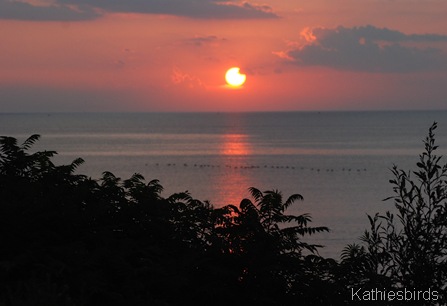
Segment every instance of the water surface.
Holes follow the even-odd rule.
[[[78,171],[98,179],[106,169],[125,179],[137,172],[143,174],[147,180],[158,179],[165,188],[164,196],[187,190],[200,200],[208,200],[216,206],[239,203],[242,198],[249,196],[246,188],[253,186],[263,190],[279,189],[286,197],[294,193],[300,193],[305,199],[291,208],[290,213],[311,213],[314,225],[324,225],[331,228],[331,233],[313,236],[311,241],[325,245],[321,255],[338,257],[340,250],[348,243],[354,243],[368,225],[366,215],[394,208],[391,202],[384,203],[382,199],[392,195],[392,186],[387,182],[391,177],[390,169],[394,163],[405,169],[413,168],[423,148],[422,141],[433,121],[440,122],[436,138],[440,146],[439,155],[447,153],[447,111],[414,111],[410,112],[300,112],[278,113],[134,113],[0,114],[0,134],[17,137],[22,141],[31,134],[42,134],[42,139],[33,149],[38,150],[55,150],[59,153],[56,159],[57,163],[68,163],[79,156],[87,161]]]

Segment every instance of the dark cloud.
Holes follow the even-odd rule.
[[[45,6],[37,6],[27,3],[18,1],[0,0],[0,19],[36,20],[82,20],[95,18],[105,13],[129,13],[152,14],[162,14],[201,19],[251,19],[274,18],[278,17],[269,6],[262,5],[255,5],[247,2],[240,4],[231,1],[213,0],[134,0],[130,1],[120,0],[56,0],[53,5]]]
[[[192,45],[197,47],[208,46],[218,46],[220,42],[223,42],[227,40],[223,38],[218,38],[217,36],[213,35],[210,35],[206,36],[198,36],[184,40],[187,45]]]
[[[253,5],[246,2],[240,5],[226,1],[218,0],[135,0],[131,1],[113,0],[60,0],[61,2],[73,4],[77,4],[81,3],[110,12],[124,12],[150,14],[163,14],[206,19],[210,18],[235,19],[266,18],[276,18],[277,16],[272,12],[270,7]]]
[[[274,52],[279,56],[292,61],[298,65],[307,66],[325,66],[343,70],[378,72],[405,72],[431,70],[447,69],[447,54],[440,49],[427,46],[437,42],[447,42],[447,35],[425,34],[405,34],[401,32],[384,28],[379,28],[372,26],[350,28],[340,27],[333,29],[317,28],[302,34],[307,42],[303,45],[284,52]]]
[[[93,19],[99,16],[91,7],[85,6],[77,6],[76,9],[65,5],[36,6],[28,3],[16,1],[0,0],[0,19],[28,20],[33,21],[76,21]]]

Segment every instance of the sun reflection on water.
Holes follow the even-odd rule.
[[[216,206],[221,206],[229,204],[239,205],[241,200],[249,196],[247,189],[254,184],[256,184],[256,178],[253,172],[248,164],[249,158],[253,151],[253,149],[250,145],[250,141],[248,135],[242,134],[223,134],[221,137],[222,142],[219,146],[219,162],[222,166],[222,169],[211,178],[214,186],[220,186],[216,190]]]
[[[238,134],[224,134],[222,137],[222,141],[220,153],[223,155],[239,155],[243,156],[250,155],[251,151],[252,151],[250,147],[248,141],[248,135]]]

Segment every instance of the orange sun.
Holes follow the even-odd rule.
[[[240,68],[238,67],[233,67],[229,69],[228,69],[225,75],[226,83],[232,87],[239,87],[243,85],[245,83],[246,79],[246,75],[244,74],[240,74]]]

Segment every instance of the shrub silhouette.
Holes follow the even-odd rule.
[[[315,297],[316,291],[331,281],[318,277],[325,261],[317,255],[318,246],[300,241],[300,237],[329,230],[325,227],[310,227],[310,216],[306,214],[295,216],[285,214],[294,201],[303,199],[300,195],[293,195],[284,202],[280,191],[262,192],[255,188],[249,188],[254,201],[244,198],[239,206],[231,205],[216,209],[209,203],[196,200],[187,192],[176,193],[165,198],[161,196],[163,188],[157,180],[146,182],[139,173],[124,181],[107,170],[98,181],[76,173],[76,168],[84,162],[78,158],[68,165],[56,166],[50,159],[57,153],[53,151],[29,152],[33,144],[40,139],[40,135],[32,135],[21,144],[13,137],[0,137],[0,237],[3,250],[0,254],[0,305],[178,305],[191,302],[197,305],[257,304],[264,305],[281,305],[305,298],[314,304],[330,305]]]
[[[417,170],[409,172],[399,169],[395,164],[391,170],[395,178],[389,181],[393,186],[394,195],[384,200],[393,200],[397,213],[388,212],[368,217],[371,225],[370,231],[366,231],[360,239],[366,244],[366,248],[355,244],[347,247],[342,254],[342,266],[347,270],[355,271],[349,285],[376,288],[384,288],[393,289],[406,288],[410,290],[435,290],[438,294],[437,301],[415,301],[414,305],[438,305],[446,303],[447,273],[447,165],[440,166],[441,157],[435,154],[436,149],[434,132],[438,124],[433,123],[424,142],[425,151],[418,157]],[[407,305],[412,303],[403,301]]]
[[[419,157],[416,171],[406,172],[394,166],[392,170],[394,196],[387,199],[394,201],[396,212],[368,216],[371,227],[361,238],[363,244],[350,244],[343,250],[340,262],[318,256],[318,245],[303,241],[302,237],[328,231],[327,227],[312,227],[309,214],[289,215],[288,208],[303,197],[297,193],[286,198],[277,190],[263,191],[250,187],[251,199],[243,199],[239,204],[215,208],[208,202],[195,199],[187,192],[179,192],[166,197],[162,196],[163,187],[158,180],[147,181],[138,173],[124,180],[107,171],[97,180],[76,173],[77,167],[83,163],[83,159],[76,159],[68,165],[55,166],[51,159],[57,153],[53,151],[29,152],[40,135],[32,135],[21,144],[11,137],[0,138],[0,265],[0,305],[179,305],[187,303],[198,305],[358,305],[351,299],[350,288],[436,290],[440,293],[438,301],[416,301],[414,305],[446,304],[447,264],[447,165],[440,166],[441,157],[435,155],[435,122],[424,142],[425,150]],[[400,305],[402,301],[376,301],[375,305]]]

